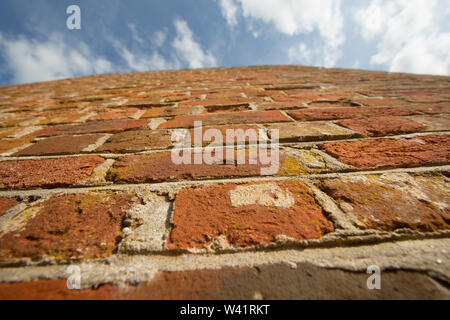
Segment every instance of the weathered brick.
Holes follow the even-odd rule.
[[[444,96],[440,96],[437,94],[432,96],[430,95],[421,95],[423,96],[418,95],[410,96],[405,98],[405,101],[409,102],[418,103],[433,103],[448,102],[450,101],[450,97],[448,96],[442,95]]]
[[[321,145],[320,147],[344,163],[360,168],[393,167],[407,167],[437,164],[447,164],[450,160],[450,136],[440,135],[428,135],[413,138],[393,139],[378,139],[358,141],[348,141],[328,143]]]
[[[194,164],[193,151],[191,155],[191,164],[175,164],[171,158],[171,152],[158,152],[147,155],[133,155],[120,157],[115,162],[112,168],[108,171],[107,178],[110,181],[117,182],[138,183],[192,179],[199,179],[238,176],[236,177],[259,176],[262,168],[271,166],[262,166],[257,158],[257,164],[249,164],[250,155],[246,152],[245,157],[245,164],[236,164],[237,157],[236,152],[234,158],[234,164],[225,164],[226,152],[224,151],[217,155],[221,159],[224,164],[206,164],[203,160],[201,164]]]
[[[186,102],[182,102],[178,105],[181,106],[202,106],[206,107],[219,106],[228,106],[233,105],[246,104],[250,102],[251,100],[254,101],[262,101],[260,100],[255,100],[255,98],[251,99],[247,98],[239,97],[237,98],[231,98],[217,99],[197,100]]]
[[[97,108],[89,110],[89,112],[98,112],[96,115],[89,117],[88,121],[106,120],[121,119],[133,118],[133,117],[139,110],[138,108],[134,108],[130,107],[131,108]]]
[[[362,105],[372,107],[392,107],[405,106],[405,102],[400,100],[385,98],[352,98],[352,101],[356,102]]]
[[[414,110],[428,114],[429,114],[450,113],[450,104],[441,104],[437,105],[412,105],[407,108]]]
[[[332,140],[351,138],[361,136],[356,133],[346,129],[337,126],[331,123],[323,123],[315,122],[313,123],[284,123],[280,124],[266,125],[266,128],[270,130],[279,130],[279,140],[283,142],[294,142],[309,141]]]
[[[330,100],[324,100],[322,101],[313,101],[309,103],[308,102],[308,107],[313,108],[326,108],[333,107],[331,108],[342,107],[355,107],[359,106],[359,105],[353,102],[344,100],[328,101]]]
[[[215,114],[206,114],[191,116],[178,116],[160,125],[159,128],[194,128],[194,121],[202,121],[203,126],[214,125],[239,124],[244,123],[260,123],[283,122],[289,122],[291,120],[278,111],[257,111],[255,112],[247,112],[225,113],[219,115]]]
[[[171,248],[200,248],[210,245],[219,240],[219,237],[225,237],[229,244],[241,247],[266,244],[276,241],[278,236],[287,236],[299,240],[319,238],[333,230],[333,224],[325,218],[321,208],[315,201],[310,190],[301,181],[294,180],[283,182],[260,183],[241,185],[231,184],[183,189],[177,195],[175,202],[172,222],[173,226],[168,239],[167,245]]]
[[[258,104],[257,107],[258,110],[283,110],[294,109],[307,108],[300,102],[275,102],[273,103],[268,103]]]
[[[351,107],[347,108],[331,108],[311,109],[307,109],[288,111],[289,115],[298,120],[307,120],[311,121],[318,120],[356,119],[358,118],[378,116],[400,116],[416,114],[416,113],[405,108],[398,107],[394,108],[386,107],[387,108],[364,107]]]
[[[207,269],[172,272],[158,272],[149,283],[141,283],[136,286],[117,287],[110,284],[102,285],[95,289],[71,290],[67,288],[67,280],[63,279],[47,280],[39,280],[27,282],[0,283],[0,300],[18,299],[33,300],[81,300],[126,299],[189,300],[193,299],[234,300],[238,299],[251,300],[256,298],[268,300],[287,299],[343,299],[448,299],[444,288],[423,272],[383,270],[382,290],[367,290],[367,273],[324,268],[307,263],[296,264],[294,269],[290,264],[264,264],[256,267],[224,267],[220,269]],[[181,310],[176,309],[173,313],[168,312],[168,317],[179,315]]]
[[[141,117],[142,118],[148,118],[169,117],[181,115],[187,115],[199,113],[199,108],[195,106],[189,106],[179,107],[169,106],[167,107],[154,107],[147,110]]]
[[[63,110],[61,111],[55,111],[43,112],[40,116],[44,117],[44,119],[40,119],[38,123],[36,124],[44,125],[55,124],[59,124],[70,123],[75,122],[81,118],[86,115],[77,111],[69,112],[67,110]]]
[[[393,231],[400,228],[407,228],[422,231],[435,231],[441,229],[450,229],[450,197],[446,190],[449,182],[448,178],[438,176],[430,177],[413,177],[406,174],[386,174],[380,177],[374,176],[349,176],[336,179],[328,179],[322,182],[321,187],[325,192],[337,201],[342,209],[348,214],[353,214],[368,228],[389,231]]]
[[[204,135],[205,131],[210,130],[208,129],[218,130],[221,134],[223,138],[223,142],[217,141],[207,141],[204,139],[202,139],[202,146],[215,145],[219,145],[226,144],[231,146],[233,145],[247,143],[249,142],[254,143],[261,140],[261,136],[259,134],[259,130],[263,129],[255,125],[229,125],[225,126],[212,126],[202,127],[202,134]],[[191,138],[191,145],[194,146],[194,129],[190,129],[189,134]],[[246,130],[251,130],[250,132],[256,133],[256,140],[255,137],[250,135],[245,135]],[[233,135],[229,134],[227,136],[227,130],[232,130]],[[238,130],[242,130],[244,134],[240,135]]]
[[[47,188],[69,186],[86,179],[91,175],[94,169],[105,161],[103,158],[96,156],[82,156],[78,157],[69,157],[53,159],[25,160],[0,161],[0,188],[12,188],[17,189],[38,187]]]
[[[247,103],[237,103],[239,104],[225,105],[216,105],[206,106],[205,108],[205,112],[208,113],[217,113],[234,112],[247,111],[251,110],[250,105]]]
[[[114,132],[119,132],[125,130],[133,129],[143,127],[147,124],[148,120],[111,120],[107,121],[94,121],[79,125],[70,125],[54,126],[45,128],[33,134],[36,136],[42,136],[65,135],[80,134],[91,133]]]
[[[0,139],[8,137],[18,131],[18,128],[0,128]]]
[[[433,116],[421,115],[408,117],[408,119],[410,119],[423,125],[425,129],[421,131],[449,131],[450,129],[450,115],[443,114],[445,115]]]
[[[80,153],[83,149],[94,143],[104,135],[83,135],[81,136],[64,136],[52,137],[42,140],[40,140],[28,147],[15,153],[14,156],[30,156],[66,154],[76,154]]]
[[[95,150],[98,152],[107,152],[118,153],[125,152],[142,151],[154,149],[165,149],[172,146],[171,136],[171,132],[164,130],[157,130],[153,131],[149,130],[133,130],[114,134],[102,145]]]
[[[19,201],[18,201],[14,198],[0,197],[0,216],[2,216],[5,212],[19,203]]]
[[[376,136],[397,135],[410,133],[423,131],[426,128],[423,125],[414,121],[399,117],[389,116],[383,117],[373,117],[365,119],[344,120],[337,123],[340,125],[358,132],[366,136]]]
[[[58,259],[82,258],[97,258],[109,256],[113,253],[121,236],[121,225],[126,212],[132,205],[140,202],[138,198],[132,194],[118,193],[88,193],[81,194],[54,195],[43,202],[35,205],[18,214],[8,223],[2,227],[0,242],[0,259],[5,260],[13,258],[22,258],[26,257],[34,259],[44,256],[52,256]]]
[[[4,153],[11,150],[12,149],[22,146],[31,142],[31,138],[29,137],[24,137],[22,138],[15,139],[11,139],[5,140],[7,139],[1,139],[0,142],[0,153]]]

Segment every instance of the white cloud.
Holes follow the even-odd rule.
[[[226,19],[228,24],[232,26],[238,25],[237,24],[238,5],[233,1],[235,0],[219,0],[219,2],[221,9],[222,14]]]
[[[195,41],[193,34],[187,23],[183,19],[177,18],[174,22],[175,27],[177,33],[175,38],[172,43],[172,47],[174,48],[177,55],[180,59],[184,61],[188,64],[189,68],[193,68],[212,67],[217,65],[216,59],[210,51],[204,52],[201,47],[200,44]]]
[[[167,38],[167,35],[168,31],[165,27],[165,29],[157,31],[154,34],[153,40],[155,44],[157,47],[161,47],[165,42]]]
[[[133,40],[142,45],[144,44],[144,41],[140,36],[138,32],[134,23],[129,23],[128,26],[131,32]]]
[[[135,28],[133,32],[134,45],[132,51],[120,41],[110,36],[109,39],[115,50],[126,64],[126,70],[139,71],[170,69],[177,69],[187,65],[190,68],[212,67],[216,65],[216,61],[213,55],[209,51],[204,52],[199,44],[194,40],[194,36],[188,25],[184,20],[178,18],[173,22],[177,33],[170,45],[174,50],[173,54],[169,56],[163,56],[160,52],[161,47],[166,41],[168,31],[166,28],[156,31],[154,43],[158,48],[155,50],[149,50],[137,39],[142,39]]]
[[[228,0],[225,5],[221,2],[222,13],[226,18],[229,24],[233,24],[236,20],[237,11],[226,10],[230,7],[236,8],[236,5],[241,10],[247,24],[251,25],[251,31],[258,35],[259,33],[252,28],[252,20],[260,20],[274,25],[275,29],[281,33],[291,36],[303,34],[309,34],[315,31],[320,35],[320,41],[317,41],[312,48],[307,49],[304,43],[292,46],[288,51],[288,57],[290,62],[310,63],[327,67],[331,67],[336,64],[341,55],[340,47],[346,39],[343,33],[343,18],[341,14],[341,0],[276,0]],[[319,53],[314,59],[305,57],[306,49],[311,52],[313,51]]]
[[[102,73],[114,71],[112,65],[108,60],[101,57],[94,56],[83,42],[78,42],[72,45],[66,44],[60,34],[52,34],[47,41],[41,42],[21,36],[14,38],[5,37],[0,32],[0,52],[6,61],[7,67],[12,74],[14,83],[31,82],[67,78],[85,74]]]
[[[443,21],[449,21],[449,12],[445,10],[445,0],[442,8],[437,0],[372,0],[369,6],[357,10],[354,19],[361,28],[361,34],[366,41],[378,41],[377,53],[371,57],[370,63],[374,65],[387,65],[390,71],[450,75],[450,30],[445,30]]]
[[[130,50],[118,40],[111,37],[109,40],[112,44],[117,53],[124,60],[126,64],[125,71],[143,71],[154,70],[171,69],[175,68],[179,66],[179,62],[174,60],[172,61],[164,58],[161,54],[156,51],[151,52],[148,54],[144,52],[140,49]]]

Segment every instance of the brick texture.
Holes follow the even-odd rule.
[[[192,116],[179,116],[160,125],[159,128],[194,128],[194,121],[202,121],[202,125],[206,126],[215,125],[235,124],[246,123],[260,123],[283,122],[287,122],[291,120],[278,111],[265,111],[261,112],[224,113],[219,115],[211,114]]]
[[[121,235],[121,225],[126,210],[134,203],[138,203],[138,198],[129,194],[111,194],[88,193],[73,195],[56,195],[47,200],[28,209],[20,216],[28,216],[28,221],[22,222],[23,218],[17,217],[17,224],[13,224],[0,239],[0,259],[6,259],[27,257],[35,259],[44,255],[53,256],[58,259],[65,259],[81,257],[92,258],[110,256],[115,249],[117,242]]]
[[[104,159],[97,156],[84,156],[80,157],[71,157],[54,159],[50,159],[11,161],[0,162],[0,187],[18,189],[35,187],[48,188],[69,186],[88,178],[96,167],[104,162]]]
[[[298,240],[318,238],[333,230],[333,225],[325,217],[306,186],[300,180],[280,183],[267,183],[244,185],[233,185],[215,186],[193,189],[186,189],[179,192],[176,199],[173,220],[173,228],[167,243],[170,248],[198,248],[212,243],[222,235],[230,245],[245,246],[267,244],[276,241],[277,236],[287,236]]]
[[[450,164],[450,77],[357,70],[333,69],[289,65],[175,70],[100,75],[0,87],[0,299],[428,299],[448,299],[450,228],[449,168]],[[82,290],[67,289],[67,265],[81,265]],[[368,290],[368,266],[380,266],[382,290]],[[201,140],[195,127],[194,121],[202,121]],[[229,147],[223,150],[221,141]]]
[[[448,163],[450,160],[450,136],[429,135],[420,137],[397,139],[381,139],[361,141],[342,142],[328,143],[321,145],[321,148],[345,163],[360,168],[393,167],[405,167]]]

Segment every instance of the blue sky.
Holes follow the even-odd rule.
[[[0,85],[4,85],[58,79],[91,74],[169,69],[272,64],[294,64],[432,74],[450,75],[450,0],[146,0],[34,0],[1,0],[0,5]],[[71,5],[78,5],[81,10],[81,30],[68,30],[66,8]]]

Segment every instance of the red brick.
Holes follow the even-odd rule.
[[[308,102],[308,107],[315,108],[328,108],[333,107],[331,108],[342,107],[355,107],[359,106],[359,105],[349,101],[342,101],[336,100],[338,101],[332,101],[327,100],[323,101],[313,101],[309,103]]]
[[[123,119],[132,118],[136,113],[140,109],[136,108],[125,108],[121,109],[117,108],[96,108],[92,110],[88,110],[91,112],[97,112],[99,113],[93,116],[92,116],[88,119],[89,121],[104,120]]]
[[[400,228],[407,228],[422,231],[435,231],[441,229],[450,229],[450,196],[445,190],[448,183],[443,177],[418,177],[407,179],[402,176],[395,176],[383,178],[372,176],[365,177],[342,177],[338,179],[327,179],[321,185],[322,189],[339,203],[342,209],[348,214],[353,214],[368,228],[386,231],[393,231]]]
[[[416,103],[431,103],[448,102],[450,101],[450,97],[445,95],[441,96],[437,95],[432,96],[426,95],[419,96],[421,95],[416,95],[414,96],[410,96],[404,99],[407,100],[405,101]]]
[[[12,188],[17,189],[38,187],[43,188],[48,188],[68,186],[86,179],[91,175],[94,169],[105,161],[103,158],[96,156],[81,156],[79,157],[71,157],[52,159],[24,160],[4,161],[0,162],[0,188]]]
[[[203,134],[206,130],[213,129],[218,130],[221,132],[223,139],[223,143],[228,145],[232,145],[246,143],[250,141],[250,136],[238,136],[231,139],[231,135],[227,137],[227,130],[233,130],[236,134],[235,130],[243,130],[244,134],[249,129],[255,132],[257,136],[257,140],[251,140],[252,143],[258,142],[260,137],[259,134],[259,127],[255,125],[230,125],[226,126],[213,126],[203,127],[202,130]],[[194,146],[194,129],[190,129],[189,132],[191,139],[191,145]],[[209,141],[203,140],[203,146],[207,146],[211,144],[214,145],[219,144],[214,141]],[[223,145],[220,142],[219,145]]]
[[[171,132],[164,130],[133,130],[114,134],[102,145],[95,150],[97,152],[109,152],[116,153],[127,152],[142,151],[156,149],[165,149],[172,146],[171,136]]]
[[[362,105],[372,107],[392,107],[405,106],[405,102],[400,100],[385,98],[352,98],[352,101],[359,103]]]
[[[305,108],[301,102],[273,102],[275,103],[270,103],[258,104],[257,106],[258,110],[281,110],[296,109]]]
[[[68,288],[66,279],[56,279],[54,280],[39,280],[27,282],[4,283],[0,283],[0,300],[91,300],[104,300],[112,298],[110,290],[115,287],[108,285],[101,286],[97,289],[71,290]]]
[[[204,163],[195,165],[193,160],[188,164],[175,164],[171,158],[171,152],[157,152],[149,155],[136,155],[124,156],[117,159],[112,167],[107,174],[107,180],[115,182],[138,183],[168,181],[190,179],[203,179],[208,178],[231,177],[235,176],[239,177],[256,176],[260,176],[262,167],[258,160],[258,164],[249,164],[249,156],[247,153],[245,164],[236,164],[236,156],[234,158],[235,164],[208,164]],[[226,159],[225,151],[220,154],[221,159]]]
[[[250,99],[248,98],[238,97],[240,98],[230,98],[216,99],[198,100],[186,102],[182,102],[178,105],[181,106],[202,106],[206,107],[211,106],[227,106],[239,104],[248,103],[251,101],[262,101],[260,100],[255,100],[255,98]]]
[[[411,138],[397,139],[378,139],[358,141],[350,141],[327,143],[319,146],[344,163],[360,168],[395,167],[411,167],[415,166],[447,164],[450,160],[450,136],[431,135]]]
[[[429,114],[449,113],[450,113],[450,104],[440,104],[438,105],[413,105],[409,106],[410,109]]]
[[[307,109],[288,111],[289,115],[298,120],[307,120],[311,121],[316,120],[326,120],[349,119],[354,119],[366,117],[377,116],[397,116],[417,114],[416,113],[404,108],[385,108],[359,107],[350,107],[348,108],[334,108],[312,109]]]
[[[58,259],[82,258],[97,258],[110,256],[114,251],[121,236],[122,221],[127,210],[134,204],[139,203],[138,199],[135,195],[120,193],[88,193],[82,194],[54,195],[49,199],[28,209],[36,212],[28,218],[25,225],[15,230],[10,230],[0,238],[0,259],[5,260],[13,258],[20,258],[27,257],[36,259],[45,255],[54,257]],[[25,211],[18,215],[26,215]]]
[[[141,117],[142,118],[149,118],[166,117],[170,117],[180,115],[185,115],[194,114],[194,112],[196,112],[198,108],[193,106],[176,107],[172,106],[167,106],[169,107],[154,107],[147,110]]]
[[[366,119],[350,120],[346,120],[338,122],[338,124],[345,127],[361,133],[366,136],[376,136],[397,135],[411,133],[415,132],[419,132],[426,128],[423,125],[414,121],[399,117],[386,116],[384,117],[373,117]]]
[[[81,134],[90,133],[113,132],[119,132],[125,130],[133,129],[143,127],[147,124],[148,120],[111,120],[109,121],[94,121],[79,125],[67,125],[48,127],[39,131],[33,134],[36,136],[43,136],[64,135]]]
[[[32,145],[14,154],[14,156],[30,156],[66,154],[78,154],[85,148],[92,144],[97,143],[95,142],[104,135],[83,135],[81,136],[64,136],[52,137],[42,140],[38,141]]]
[[[124,299],[147,300],[154,299],[161,300],[189,300],[193,299],[234,300],[238,299],[249,300],[260,298],[267,300],[308,299],[415,299],[447,299],[447,294],[437,282],[425,274],[420,272],[397,270],[393,271],[383,270],[382,290],[367,290],[367,273],[324,268],[307,263],[296,264],[294,268],[286,264],[267,264],[255,267],[224,267],[220,269],[207,269],[172,272],[158,272],[149,283],[141,283],[136,286],[122,286],[121,288],[108,284],[101,285],[95,289],[69,290],[65,279],[45,280],[39,280],[27,282],[5,283],[0,283],[0,300],[94,300]],[[168,317],[179,315],[180,310],[176,309],[168,312]]]
[[[19,203],[19,201],[18,201],[14,198],[0,197],[0,216],[2,216],[5,212]]]
[[[257,111],[255,112],[247,112],[225,113],[219,115],[213,114],[207,114],[191,116],[178,116],[173,119],[161,124],[158,128],[194,128],[194,121],[202,121],[203,126],[214,125],[239,124],[244,123],[259,123],[282,122],[292,121],[279,111]]]
[[[223,105],[219,105],[215,106],[215,105],[205,107],[205,113],[219,113],[230,112],[247,111],[251,110],[251,109],[248,103],[240,103],[242,104]]]
[[[266,244],[276,241],[277,236],[285,235],[298,240],[319,238],[333,230],[333,224],[326,219],[320,207],[315,201],[310,190],[300,181],[291,180],[286,182],[272,183],[260,183],[244,185],[229,184],[183,189],[177,195],[175,202],[173,216],[173,228],[170,233],[167,244],[171,248],[175,249],[200,248],[209,245],[220,236],[225,236],[229,244],[241,247]]]

